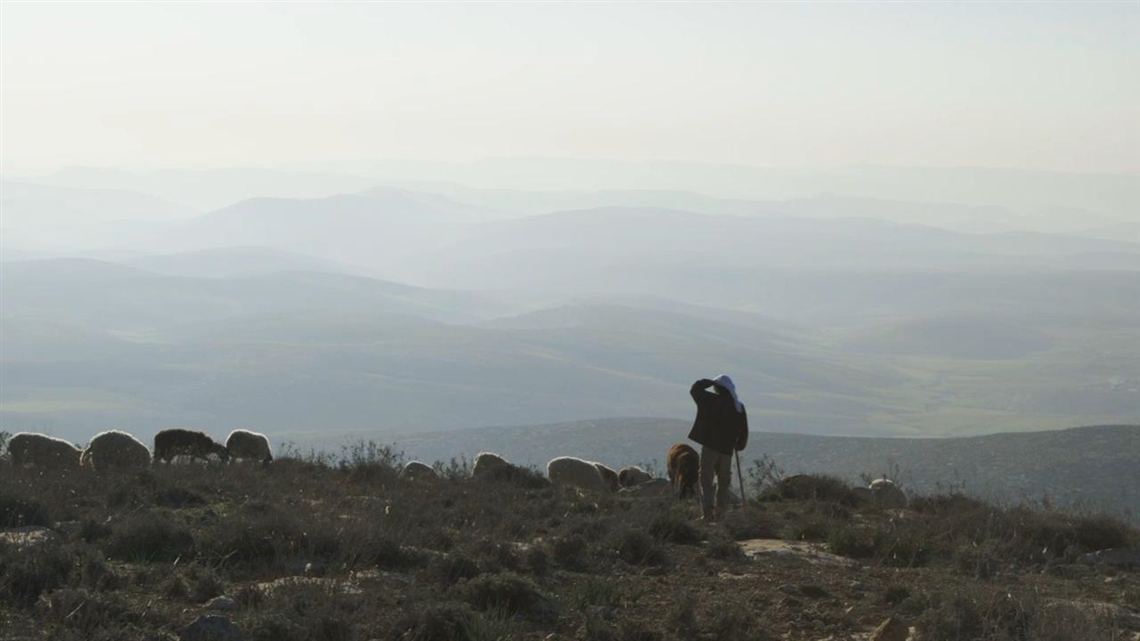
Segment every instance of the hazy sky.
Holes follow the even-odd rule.
[[[384,158],[467,159],[497,155],[691,160],[781,166],[857,164],[1014,167],[1083,171],[1140,172],[1140,3],[710,4],[457,4],[1,3],[2,136],[0,154],[8,171],[76,164],[134,166],[264,165],[298,160]]]

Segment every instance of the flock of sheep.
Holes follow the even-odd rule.
[[[12,466],[60,467],[65,468],[87,466],[96,470],[143,468],[160,461],[169,463],[180,457],[205,460],[215,457],[221,461],[236,460],[273,461],[268,438],[262,434],[245,430],[233,430],[223,446],[202,432],[180,429],[166,429],[158,432],[154,438],[153,456],[147,446],[128,433],[114,430],[97,434],[83,450],[64,440],[37,433],[16,433],[7,444]],[[699,453],[686,443],[676,443],[669,449],[666,464],[669,479],[657,479],[639,467],[630,466],[617,471],[601,463],[568,456],[555,457],[546,465],[547,477],[552,484],[602,492],[618,492],[648,496],[674,495],[681,499],[698,494]],[[905,507],[907,500],[905,494],[889,479],[874,480],[868,488],[855,488],[864,497],[891,507]],[[474,477],[492,476],[516,467],[498,454],[483,452],[476,456],[472,473]],[[403,467],[399,477],[413,481],[435,479],[440,476],[432,466],[413,460]]]
[[[265,435],[245,430],[235,430],[229,434],[225,445],[221,445],[202,432],[180,429],[161,430],[155,435],[153,457],[147,446],[130,434],[115,430],[102,432],[91,439],[86,448],[80,449],[68,441],[37,433],[17,433],[9,439],[7,448],[13,466],[59,467],[66,468],[90,467],[96,470],[145,468],[158,461],[171,462],[180,457],[208,460],[213,456],[224,462],[232,459],[268,462],[273,459],[268,439]]]
[[[547,477],[553,485],[573,487],[588,491],[613,492],[637,496],[675,496],[682,499],[699,494],[699,453],[686,443],[676,443],[669,450],[666,462],[668,479],[654,478],[644,470],[635,466],[626,467],[617,472],[602,463],[566,456],[554,458],[546,466]],[[851,490],[857,499],[893,508],[907,507],[907,495],[892,481],[884,478],[875,480],[867,487],[856,487]],[[473,477],[495,476],[516,467],[498,454],[483,452],[476,456],[472,473]],[[401,478],[417,481],[439,479],[439,474],[430,466],[418,460],[406,464],[400,474]],[[810,477],[806,475],[795,475],[784,480],[793,486]]]

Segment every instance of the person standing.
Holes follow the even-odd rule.
[[[712,521],[725,512],[731,499],[731,467],[733,452],[745,449],[748,438],[748,427],[745,406],[740,402],[732,379],[725,374],[713,379],[700,379],[692,385],[690,393],[697,406],[697,413],[688,438],[701,445],[699,473],[703,520]]]

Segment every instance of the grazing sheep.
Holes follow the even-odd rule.
[[[399,478],[414,481],[433,481],[441,479],[438,472],[430,466],[420,461],[410,461],[404,466],[399,475]]]
[[[622,469],[618,474],[619,480],[620,487],[633,487],[654,479],[649,473],[636,466],[629,466]]]
[[[100,433],[91,439],[81,456],[81,465],[92,467],[96,470],[101,471],[116,468],[145,468],[151,465],[151,455],[146,446],[131,435],[120,431],[112,430]]]
[[[62,467],[73,468],[79,466],[81,450],[72,444],[64,440],[37,433],[21,433],[14,434],[8,441],[7,449],[10,455],[12,466],[18,467],[30,464],[39,467]]]
[[[594,464],[603,480],[609,487],[611,491],[617,492],[620,488],[620,483],[618,473],[611,468],[600,463],[594,463]]]
[[[208,459],[210,455],[217,455],[221,461],[227,461],[229,457],[228,449],[202,432],[181,429],[166,429],[158,432],[154,438],[154,461],[164,461],[169,463],[177,456],[188,456],[192,458]]]
[[[602,492],[612,491],[611,486],[604,476],[597,463],[573,457],[564,456],[552,459],[547,466],[547,475],[552,484],[577,487],[583,489]]]
[[[869,488],[873,496],[875,502],[885,507],[892,508],[905,508],[908,503],[908,496],[892,480],[885,478],[875,480],[870,483]]]
[[[668,476],[680,499],[697,495],[697,490],[699,479],[700,457],[695,449],[684,443],[675,443],[668,452],[667,461]]]
[[[268,437],[263,434],[242,429],[232,430],[226,441],[226,448],[230,458],[258,460],[264,463],[272,462],[273,458]]]
[[[852,488],[851,489],[851,494],[855,501],[859,505],[873,503],[875,499],[872,490],[867,487],[857,486]]]
[[[514,466],[500,456],[496,454],[488,452],[481,452],[475,458],[472,473],[473,477],[481,477],[492,476]]]

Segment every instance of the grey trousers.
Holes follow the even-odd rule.
[[[731,471],[732,456],[721,453],[707,446],[702,446],[700,453],[700,470],[699,474],[701,491],[702,511],[704,516],[710,519],[725,512],[731,503]],[[714,477],[716,486],[714,490]]]

